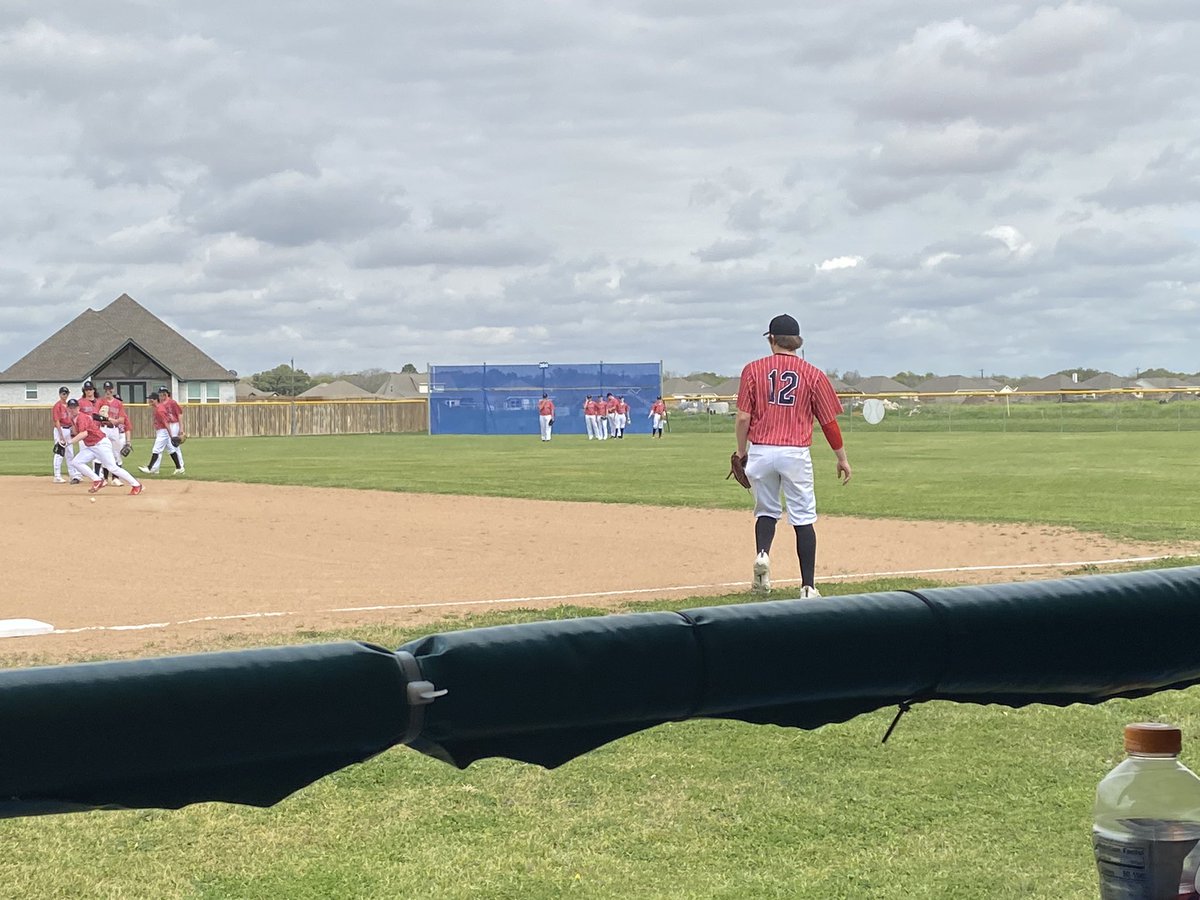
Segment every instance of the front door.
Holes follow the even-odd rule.
[[[125,403],[142,404],[146,403],[147,390],[145,382],[118,381],[116,385],[116,390],[117,394]]]

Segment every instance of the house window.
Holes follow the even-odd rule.
[[[203,383],[197,382],[188,382],[187,389],[187,402],[192,403],[199,403],[203,401],[202,394]]]
[[[220,403],[220,387],[219,382],[211,381],[206,384],[207,402],[210,403]]]
[[[25,395],[27,400],[36,400],[38,397],[38,385],[35,383],[27,383],[25,387]]]

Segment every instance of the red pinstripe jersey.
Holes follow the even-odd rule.
[[[152,419],[154,431],[163,430],[168,430],[169,421],[166,412],[161,403],[157,404],[152,404]]]
[[[116,396],[109,398],[102,396],[98,402],[100,409],[107,407],[106,417],[116,426],[123,426],[125,421],[124,403]]]
[[[751,362],[742,371],[737,403],[738,410],[751,414],[749,441],[754,444],[789,446],[811,446],[814,421],[826,424],[835,419],[844,409],[825,373],[794,354],[777,353]]]
[[[160,400],[160,405],[164,408],[168,421],[173,424],[181,422],[182,408],[173,397],[169,396],[164,400]]]
[[[91,413],[81,413],[76,416],[74,427],[75,434],[86,433],[83,442],[87,447],[93,447],[101,441],[107,441],[107,437],[101,429],[100,424],[93,419]]]
[[[59,400],[54,405],[52,409],[52,418],[54,423],[65,429],[69,430],[73,421],[73,417],[68,408],[65,401]]]

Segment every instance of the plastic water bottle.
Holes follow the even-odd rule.
[[[1093,841],[1102,900],[1200,900],[1196,882],[1200,858],[1200,778],[1180,762],[1181,732],[1176,726],[1152,723],[1127,724],[1124,733],[1125,759],[1103,778],[1097,787],[1094,815]]]

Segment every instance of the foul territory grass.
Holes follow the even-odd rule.
[[[886,710],[810,732],[715,721],[673,723],[613,743],[553,771],[501,760],[483,761],[462,772],[401,747],[333,775],[266,811],[211,803],[176,811],[107,812],[0,821],[0,883],[5,897],[218,898],[617,898],[1035,898],[1047,900],[1097,897],[1088,817],[1095,784],[1119,757],[1122,724],[1143,718],[1175,721],[1185,729],[1185,762],[1200,769],[1200,691],[1195,689],[1091,707],[1008,709],[936,703],[916,706],[886,745],[879,744],[893,714]],[[832,454],[817,446],[822,507],[829,513],[1059,523],[1143,539],[1188,539],[1198,533],[1196,450],[1188,435],[963,435],[866,432],[850,438],[856,479],[845,489],[833,483]],[[187,478],[749,509],[745,493],[723,479],[731,436],[680,433],[653,444],[645,437],[600,445],[565,436],[546,446],[530,438],[352,437],[189,441]],[[298,633],[271,638],[285,644],[348,638],[395,646],[421,633],[600,611],[564,608],[451,619],[415,631],[367,625],[336,633]],[[0,444],[0,474],[47,477],[49,460],[40,444]],[[629,606],[635,610],[746,601],[746,594]],[[920,586],[918,581],[826,586],[830,595]],[[232,635],[193,649],[225,649],[263,643],[263,638]],[[1094,647],[1098,657],[1124,652],[1113,645]]]
[[[814,446],[819,508],[824,514],[1062,525],[1130,539],[1172,541],[1195,539],[1200,533],[1200,456],[1195,432],[1094,433],[902,433],[860,430],[846,436],[855,475],[849,487],[836,484],[834,458],[819,436]],[[751,509],[749,495],[724,477],[733,445],[732,434],[690,433],[653,440],[643,434],[600,443],[569,434],[544,445],[534,437],[389,435],[191,440],[187,445],[188,478],[579,501]],[[41,443],[0,443],[0,474],[49,476],[49,455]]]
[[[1008,709],[936,703],[916,706],[885,746],[879,742],[893,715],[887,709],[811,732],[706,720],[669,724],[618,741],[552,771],[504,760],[485,760],[462,772],[401,747],[334,774],[266,810],[207,803],[177,811],[113,811],[0,822],[0,878],[6,897],[219,898],[389,898],[414,894],[428,898],[803,898],[951,898],[961,900],[1094,898],[1097,894],[1089,837],[1091,799],[1096,782],[1120,757],[1120,730],[1127,720],[1162,719],[1178,722],[1189,737],[1200,734],[1200,690],[1090,707]],[[395,647],[419,632],[365,625],[351,632],[281,636],[287,643],[348,637]],[[548,613],[513,611],[445,623],[447,628],[526,621]],[[918,586],[919,582],[874,582],[856,591]],[[743,601],[735,597],[698,598],[687,605]],[[1200,766],[1200,749],[1193,740],[1184,760]],[[560,616],[595,614],[596,610],[564,609]],[[1121,652],[1119,647],[1096,647],[1097,654]]]

